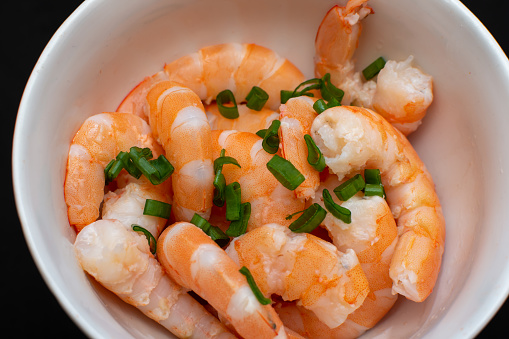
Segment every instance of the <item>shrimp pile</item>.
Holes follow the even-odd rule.
[[[70,226],[76,230],[75,253],[83,270],[123,300],[180,338],[356,338],[377,324],[401,297],[420,303],[431,294],[439,275],[445,239],[445,222],[432,177],[406,137],[420,125],[433,99],[431,77],[413,65],[414,56],[400,62],[389,60],[373,72],[356,71],[354,57],[364,20],[375,11],[363,0],[350,0],[345,6],[331,7],[318,28],[315,44],[315,78],[307,81],[295,64],[260,45],[231,43],[210,46],[166,64],[161,71],[142,80],[123,100],[116,111],[93,115],[79,128],[70,145],[64,189]]]

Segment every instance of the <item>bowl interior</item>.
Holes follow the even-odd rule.
[[[87,334],[93,337],[164,337],[169,333],[103,288],[81,270],[73,252],[74,233],[68,224],[63,193],[63,184],[68,148],[73,135],[88,116],[106,111],[114,111],[126,94],[146,76],[161,70],[165,63],[209,45],[225,42],[253,42],[270,48],[293,62],[309,77],[313,77],[314,36],[322,18],[335,1],[273,0],[246,1],[132,0],[88,0],[68,19],[47,46],[31,76],[20,106],[14,141],[13,162],[16,199],[27,242],[37,264],[49,286],[66,311]],[[366,19],[356,58],[357,68],[361,69],[380,55],[399,61],[412,54],[416,63],[433,76],[435,99],[422,126],[410,139],[434,178],[445,216],[447,228],[446,244],[442,267],[434,293],[422,304],[400,299],[387,317],[365,336],[471,337],[483,327],[506,298],[509,285],[509,271],[506,263],[509,232],[502,217],[509,198],[503,193],[509,182],[503,178],[508,165],[507,152],[503,146],[509,144],[509,138],[503,127],[509,125],[504,99],[509,90],[509,69],[507,59],[490,35],[459,1],[378,0],[371,3],[376,13]]]

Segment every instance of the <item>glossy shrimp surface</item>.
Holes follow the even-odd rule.
[[[151,254],[145,236],[137,234],[119,221],[102,219],[86,226],[77,236],[74,246],[77,257],[84,270],[92,276],[105,287],[119,296],[123,301],[136,307],[150,318],[156,321],[180,338],[236,338],[219,321],[210,314],[180,286],[175,283],[165,274],[159,263]]]
[[[431,293],[439,272],[444,246],[445,224],[440,203],[431,176],[411,145],[401,133],[376,113],[367,109],[350,106],[332,107],[316,118],[311,129],[313,138],[325,156],[325,160],[331,171],[338,175],[339,180],[352,175],[366,168],[376,168],[380,170],[390,208],[397,223],[400,235],[390,267],[390,275],[393,282],[393,291],[401,294],[414,301],[422,301]]]
[[[138,117],[131,114],[115,113],[101,113],[88,118],[82,125],[71,142],[68,158],[66,175],[64,187],[64,195],[68,210],[69,223],[78,231],[87,225],[97,220],[104,195],[105,177],[104,170],[110,161],[116,157],[120,151],[128,151],[133,146],[150,148],[156,157],[164,152],[152,135],[151,129],[145,121]]]
[[[354,251],[349,249],[344,253],[339,252],[333,245],[310,234],[302,234],[294,233],[286,227],[276,224],[267,224],[235,239],[229,246],[226,251],[231,258],[241,266],[246,266],[251,272],[264,295],[278,294],[285,300],[299,300],[299,304],[311,311],[330,328],[334,328],[342,324],[348,315],[357,309],[363,302],[369,290],[366,278],[360,266]]]
[[[164,231],[160,238],[157,253],[159,259],[168,274],[179,284],[194,291],[212,305],[235,329],[238,334],[246,338],[273,338],[279,336],[284,337],[284,328],[281,321],[274,310],[270,305],[261,305],[256,298],[248,284],[246,279],[239,271],[239,266],[208,236],[201,229],[190,223],[181,222],[172,225]]]
[[[194,214],[197,213],[207,218],[210,216],[213,194],[213,182],[214,176],[211,143],[211,130],[201,101],[196,94],[186,87],[177,83],[169,81],[164,81],[155,85],[147,95],[150,111],[149,121],[155,136],[161,143],[171,164],[176,168],[172,176],[172,181],[174,196],[174,212],[177,220],[190,221]]]

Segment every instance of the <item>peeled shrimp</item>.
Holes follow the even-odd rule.
[[[307,159],[308,155],[308,151],[304,135],[309,134],[312,122],[318,114],[313,108],[314,100],[303,95],[302,97],[292,98],[288,100],[286,104],[281,105],[280,110],[280,119],[281,123],[280,132],[281,148],[282,156],[293,164],[305,178],[304,182],[295,189],[295,194],[298,198],[307,199],[314,196],[320,182],[319,172],[309,164]]]
[[[169,80],[178,82],[188,87],[198,95],[207,104],[216,98],[217,94],[226,89],[231,90],[234,94],[237,104],[243,102],[253,86],[259,86],[270,95],[265,107],[276,111],[280,104],[280,91],[294,88],[305,80],[303,74],[289,61],[267,48],[254,44],[227,43],[205,47],[196,52],[180,58],[164,66],[164,70],[157,73],[141,82],[121,103],[117,110],[133,113],[142,117],[148,117],[148,106],[144,100],[151,87],[160,81]]]
[[[131,114],[117,113],[101,113],[88,118],[79,129],[72,141],[69,152],[64,189],[65,200],[68,208],[69,223],[79,231],[85,226],[97,220],[104,195],[105,177],[104,170],[108,163],[117,156],[120,151],[128,151],[133,145],[142,148],[148,147],[152,150],[154,157],[164,153],[153,137],[149,126],[144,120]]]
[[[227,254],[240,266],[245,266],[250,270],[260,289],[265,296],[269,296],[273,293],[282,296],[283,300],[299,300],[299,304],[311,311],[324,323],[330,328],[334,328],[342,324],[348,315],[360,307],[369,291],[368,284],[354,251],[350,249],[343,253],[339,252],[333,245],[315,236],[305,233],[294,233],[286,227],[276,224],[268,224],[242,235],[232,241],[226,250]]]
[[[272,121],[279,118],[279,112],[274,111],[265,107],[258,111],[250,109],[244,104],[238,105],[239,117],[234,119],[225,118],[219,111],[217,104],[213,103],[205,107],[208,120],[212,130],[233,130],[245,132],[255,133],[263,129],[267,129],[271,125]]]
[[[180,286],[175,283],[165,275],[160,265],[150,252],[147,240],[144,235],[139,235],[117,220],[99,220],[85,227],[77,236],[74,246],[77,257],[83,269],[92,276],[105,287],[116,294],[124,301],[138,308],[146,315],[159,323],[180,338],[235,338],[217,319],[210,314]]]
[[[397,300],[397,295],[392,294],[392,281],[389,275],[389,271],[391,260],[398,238],[396,225],[388,205],[384,199],[378,196],[364,197],[359,193],[345,202],[341,202],[335,196],[331,194],[335,202],[350,210],[352,214],[351,224],[347,224],[328,213],[322,224],[328,231],[334,245],[342,252],[352,248],[357,256],[368,281],[370,291],[363,303],[358,309],[351,313],[342,325],[334,329],[330,329],[319,321],[315,315],[299,306],[292,304],[284,304],[275,308],[285,325],[303,335],[315,338],[356,338],[373,326],[387,313]],[[317,192],[317,196],[321,196],[322,189],[327,188],[330,192],[340,184],[335,175],[330,175]],[[323,205],[323,201],[320,197],[311,201]]]
[[[397,223],[400,236],[390,266],[390,276],[393,282],[393,292],[402,294],[409,299],[419,302],[424,300],[431,293],[438,275],[444,248],[445,232],[445,224],[440,203],[431,176],[409,142],[402,134],[379,115],[368,109],[351,106],[342,106],[328,109],[316,118],[311,129],[312,137],[324,155],[326,163],[330,170],[338,176],[338,180],[351,176],[366,168],[376,168],[380,170],[390,208]]]
[[[322,77],[326,73],[331,73],[331,82],[346,92],[342,102],[345,105],[354,105],[373,109],[384,117],[404,134],[408,135],[417,129],[426,113],[433,99],[432,88],[432,77],[416,67],[412,66],[413,55],[404,61],[400,62],[389,60],[377,76],[377,81],[363,81],[360,72],[355,72],[352,57],[357,47],[361,29],[361,22],[368,14],[373,13],[372,9],[366,6],[367,0],[350,0],[345,7],[334,6],[325,16],[318,30],[315,43],[316,54],[315,59],[315,72],[318,77]]]
[[[159,140],[166,152],[167,158],[174,167],[175,171],[172,176],[172,181],[174,196],[173,208],[176,220],[189,222],[196,212],[205,218],[209,218],[212,205],[214,176],[211,143],[211,132],[202,103],[198,96],[188,88],[172,81],[162,81],[153,86],[147,96],[150,109],[150,115],[149,122],[153,130],[154,136]]]
[[[245,278],[239,271],[240,267],[235,264],[217,244],[199,228],[192,224],[184,222],[178,222],[167,228],[161,235],[158,242],[157,255],[159,260],[167,273],[179,284],[192,290],[211,304],[218,312],[220,316],[233,326],[238,334],[246,338],[273,338],[277,336],[285,337],[285,331],[282,323],[273,308],[269,305],[261,305],[256,298]]]
[[[283,186],[266,167],[267,162],[274,156],[265,151],[262,146],[263,139],[256,135],[248,132],[226,131],[212,131],[213,150],[214,158],[218,158],[222,149],[225,149],[225,154],[236,159],[241,167],[230,165],[224,166],[222,172],[225,176],[226,184],[239,182],[241,189],[241,203],[249,202],[251,206],[251,214],[248,225],[248,230],[273,222],[288,226],[292,221],[286,220],[287,216],[304,209],[304,201],[297,198],[294,193]]]

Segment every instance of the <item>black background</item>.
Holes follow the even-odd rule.
[[[47,338],[80,338],[85,336],[63,310],[44,282],[32,259],[24,238],[16,211],[13,197],[10,164],[14,126],[20,99],[29,76],[39,56],[54,33],[63,22],[82,1],[73,0],[43,1],[38,0],[22,1],[2,1],[1,7],[2,19],[1,55],[2,59],[2,95],[3,113],[7,121],[1,124],[2,128],[3,161],[5,170],[7,191],[9,198],[6,209],[9,219],[2,227],[4,238],[0,247],[1,251],[2,275],[1,301],[7,299],[7,303],[2,303],[1,308],[8,317],[2,316],[3,331],[22,338],[32,336]],[[462,1],[484,24],[493,35],[508,55],[509,49],[509,32],[506,27],[508,6],[503,0]],[[506,324],[509,319],[509,300],[504,305],[477,338],[500,338],[507,337],[507,328]]]

